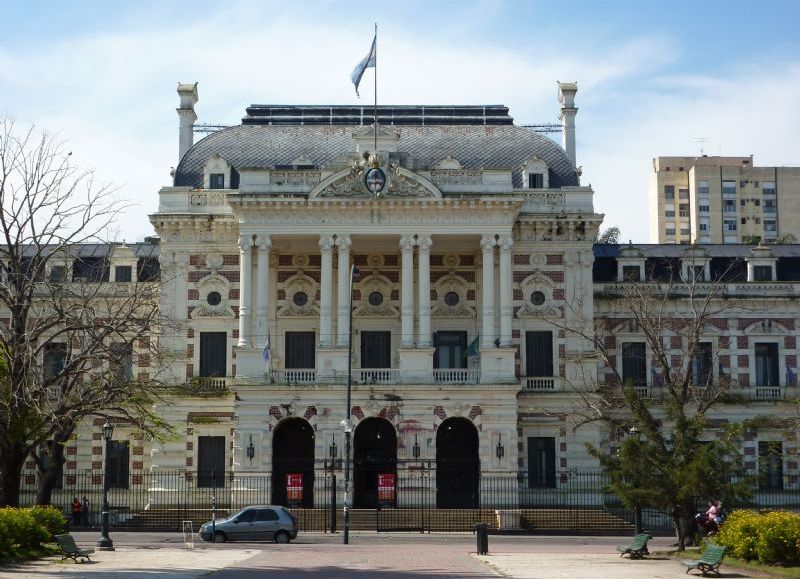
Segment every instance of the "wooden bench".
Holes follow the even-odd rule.
[[[630,545],[617,545],[617,551],[620,552],[620,557],[622,557],[627,553],[631,559],[639,559],[646,555],[649,555],[647,544],[652,537],[651,535],[645,533],[637,534]]]
[[[76,544],[73,537],[67,533],[54,536],[62,556],[62,561],[70,557],[76,564],[81,557],[91,562],[89,555],[95,552],[94,549],[80,549]]]
[[[719,568],[724,557],[726,549],[725,547],[711,544],[707,544],[701,557],[699,560],[683,560],[682,564],[687,567],[686,573],[693,569],[699,569],[704,577],[708,573],[714,573],[719,576],[720,575]]]

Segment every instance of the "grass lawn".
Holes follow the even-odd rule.
[[[26,561],[50,556],[58,553],[59,551],[55,545],[47,544],[38,548],[22,549],[16,548],[9,552],[4,552],[0,553],[0,566],[13,563],[17,563]]]
[[[755,562],[750,562],[730,556],[726,554],[721,566],[721,571],[724,575],[726,569],[748,571],[757,576],[765,577],[784,578],[800,578],[800,565],[785,566],[762,564]],[[667,556],[676,560],[688,560],[699,559],[700,555],[699,550],[695,548],[681,552],[676,550],[658,552],[659,555]]]

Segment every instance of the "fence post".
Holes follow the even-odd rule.
[[[335,533],[337,529],[336,528],[336,505],[337,485],[336,474],[332,472],[331,477],[331,487],[330,510],[330,525],[331,533]]]

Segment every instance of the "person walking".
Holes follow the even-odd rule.
[[[90,515],[90,502],[85,495],[82,498],[82,510],[81,508],[82,522],[83,526],[87,527],[91,527],[89,519]]]

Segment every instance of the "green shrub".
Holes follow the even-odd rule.
[[[50,539],[47,529],[38,523],[28,509],[6,508],[0,508],[0,544],[2,548],[0,555],[9,555],[15,547],[26,549],[39,546]]]
[[[29,511],[37,523],[44,527],[47,531],[50,537],[66,532],[67,528],[67,520],[58,508],[50,505],[46,506],[37,506],[30,507]]]
[[[734,557],[747,560],[757,560],[761,563],[800,562],[800,514],[776,511],[762,514],[752,511],[739,510],[731,513],[714,540],[719,544],[726,546]]]

